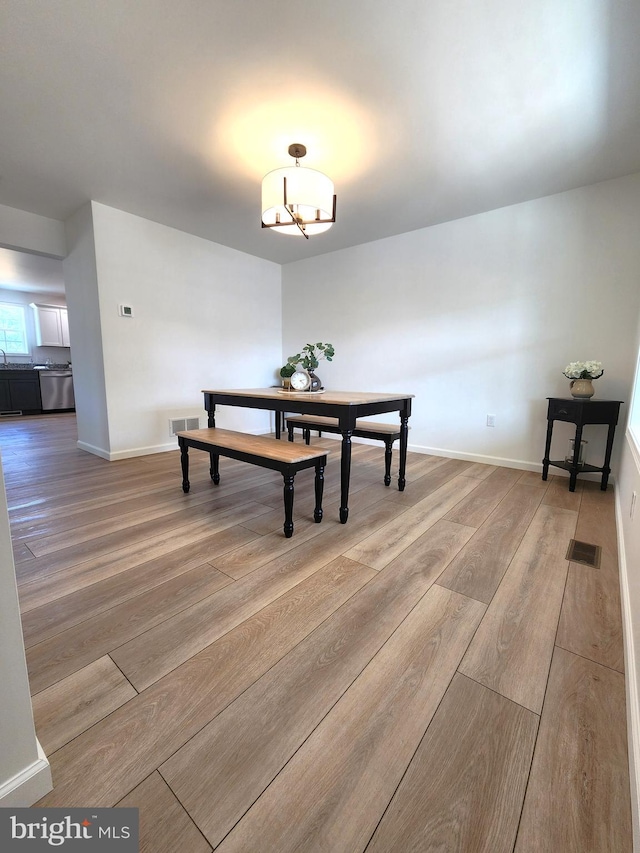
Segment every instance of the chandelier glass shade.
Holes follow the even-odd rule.
[[[303,145],[291,145],[288,152],[296,158],[296,165],[274,170],[266,174],[262,182],[262,227],[273,228],[284,234],[302,235],[307,237],[327,231],[335,220],[336,197],[332,180],[321,172],[300,166],[298,160],[307,152]]]

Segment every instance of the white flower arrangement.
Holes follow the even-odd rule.
[[[597,379],[603,375],[602,363],[595,361],[587,361],[583,362],[572,362],[565,367],[563,373],[567,378],[574,379]]]

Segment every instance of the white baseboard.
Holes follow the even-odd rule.
[[[622,613],[625,672],[629,764],[633,835],[633,850],[640,852],[640,699],[637,675],[638,671],[633,640],[631,607],[629,589],[628,569],[623,536],[622,511],[620,504],[620,493],[616,492],[615,506]]]
[[[77,447],[80,449],[98,456],[108,461],[114,461],[127,458],[131,458],[176,450],[178,449],[177,440],[166,444],[147,447],[129,449],[121,451],[111,452],[82,441],[77,441]]]
[[[78,440],[77,443],[77,447],[80,449],[98,456],[105,459],[109,459],[109,452],[101,448],[92,445],[82,441]]]
[[[542,463],[499,457],[425,446],[409,444],[408,450],[416,453],[450,458],[477,463],[542,473]],[[569,472],[559,468],[550,467],[549,474],[569,478]],[[581,479],[586,479],[599,482],[602,474],[596,473],[585,473],[579,475]],[[375,445],[380,445],[380,441],[363,438],[353,438],[351,442]],[[337,434],[325,433],[323,438],[341,441],[341,436]],[[609,478],[609,482],[614,483],[614,478],[612,474]]]
[[[53,789],[53,785],[50,766],[49,762],[39,742],[37,742],[38,754],[38,759],[0,787],[0,807],[18,808],[31,806]]]

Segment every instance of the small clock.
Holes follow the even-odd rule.
[[[290,382],[291,388],[295,391],[305,391],[309,389],[311,382],[309,374],[304,370],[298,370],[290,377]]]

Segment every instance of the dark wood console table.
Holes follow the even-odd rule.
[[[569,490],[575,491],[577,475],[581,473],[602,472],[601,489],[606,491],[610,470],[610,461],[616,425],[617,425],[621,401],[583,399],[575,398],[547,398],[549,402],[547,416],[548,422],[542,479],[547,480],[549,465],[570,471]],[[602,467],[586,464],[578,465],[579,454],[583,428],[587,424],[608,424],[608,431],[604,463]],[[560,460],[554,461],[549,458],[552,437],[553,425],[555,419],[575,424],[574,456],[571,463]]]

